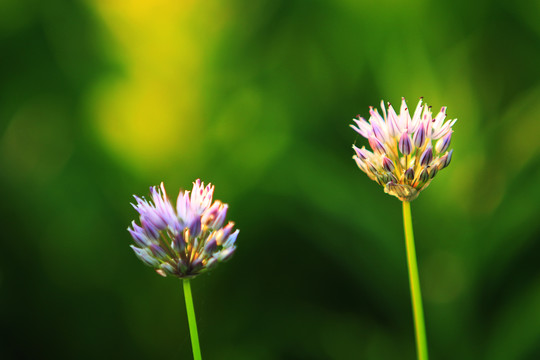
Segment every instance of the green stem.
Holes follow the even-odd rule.
[[[410,202],[403,201],[403,215],[407,254],[409,273],[409,278],[411,293],[414,320],[415,326],[417,351],[419,360],[428,360],[428,355],[426,335],[422,301],[418,271],[415,248]]]
[[[194,360],[201,360],[201,354],[198,335],[197,327],[194,308],[190,283],[190,279],[183,279],[183,287],[184,293],[189,326],[191,342],[192,342],[192,348]]]

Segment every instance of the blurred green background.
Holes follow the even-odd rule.
[[[362,173],[352,159],[351,143],[365,144],[349,126],[355,114],[368,115],[368,107],[384,100],[397,104],[404,95],[412,108],[421,95],[435,110],[446,104],[450,118],[458,118],[453,139],[454,161],[412,205],[430,351],[432,359],[540,359],[540,3],[533,1],[311,1],[303,0],[242,1],[0,0],[0,168],[2,240],[0,255],[0,358],[5,359],[190,359],[191,353],[181,282],[158,276],[132,254],[127,226],[137,215],[130,205],[132,194],[147,195],[149,186],[164,181],[171,195],[199,177],[216,185],[215,196],[230,205],[229,217],[241,230],[235,257],[192,282],[204,359],[415,359],[415,348],[400,203]]]

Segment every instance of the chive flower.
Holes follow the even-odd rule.
[[[194,183],[191,191],[180,191],[174,208],[166,193],[163,182],[159,187],[155,186],[150,188],[151,200],[133,195],[137,203],[132,205],[139,214],[140,226],[134,220],[128,230],[136,245],[131,247],[139,259],[147,265],[155,269],[158,274],[165,276],[169,275],[184,279],[192,278],[211,269],[218,263],[229,259],[233,254],[236,248],[235,243],[240,230],[233,231],[234,223],[230,221],[224,226],[228,205],[217,201],[212,202],[214,187],[210,183],[206,186],[198,178]]]
[[[438,114],[434,118],[430,107],[422,104],[421,98],[412,116],[410,114],[405,99],[403,97],[399,116],[389,103],[387,111],[384,106],[384,101],[381,101],[382,117],[378,110],[370,107],[370,117],[368,121],[358,115],[351,126],[355,131],[368,140],[371,151],[364,147],[360,148],[353,145],[355,153],[353,157],[359,168],[373,180],[384,187],[385,192],[398,198],[402,201],[410,202],[418,197],[419,193],[427,187],[438,172],[449,165],[452,157],[453,150],[448,150],[451,142],[452,128],[457,119],[446,120],[446,107],[442,107]]]

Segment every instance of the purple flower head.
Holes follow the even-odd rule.
[[[132,204],[139,214],[140,227],[134,220],[128,230],[137,246],[131,246],[138,258],[149,266],[153,267],[157,273],[163,276],[169,275],[181,278],[191,278],[207,271],[219,262],[229,259],[236,249],[235,243],[239,230],[233,231],[234,223],[230,222],[224,226],[228,205],[218,201],[212,202],[213,198],[214,187],[210,183],[206,186],[199,179],[194,182],[192,191],[180,191],[177,199],[176,208],[172,205],[166,193],[163,183],[158,187],[154,186],[150,188],[151,200],[147,200],[143,197],[134,196],[136,204]]]
[[[354,119],[351,127],[362,136],[367,139],[372,151],[352,145],[355,152],[353,158],[360,169],[367,174],[370,178],[383,186],[386,193],[397,197],[403,201],[412,201],[426,188],[438,172],[449,165],[453,150],[449,150],[453,124],[458,120],[446,120],[446,107],[442,107],[438,114],[434,118],[430,107],[422,104],[422,97],[412,115],[403,97],[398,115],[390,103],[386,109],[381,101],[382,116],[377,110],[370,107],[370,118],[366,120],[360,116]]]

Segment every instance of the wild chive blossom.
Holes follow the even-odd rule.
[[[383,186],[386,193],[397,197],[402,201],[412,201],[426,188],[438,172],[450,164],[453,150],[448,151],[450,144],[453,126],[457,119],[445,121],[446,117],[446,107],[442,107],[439,113],[433,119],[431,108],[423,104],[421,98],[412,117],[409,112],[405,99],[403,97],[399,116],[389,103],[387,112],[384,106],[385,102],[381,101],[382,117],[377,110],[370,107],[370,115],[369,122],[358,115],[351,126],[354,130],[367,139],[372,151],[352,145],[356,153],[353,157],[359,167],[363,171],[373,180]]]
[[[134,195],[137,204],[132,204],[140,216],[140,227],[134,220],[128,230],[137,246],[130,245],[137,256],[143,263],[154,268],[158,274],[165,276],[169,275],[185,279],[194,277],[209,270],[219,262],[229,259],[236,249],[235,243],[239,230],[233,232],[234,222],[229,222],[223,227],[227,211],[228,205],[218,201],[212,202],[214,187],[210,183],[206,187],[199,179],[194,182],[192,191],[180,191],[175,209],[167,196],[163,183],[158,187],[154,186],[150,188],[151,200],[147,200]]]

